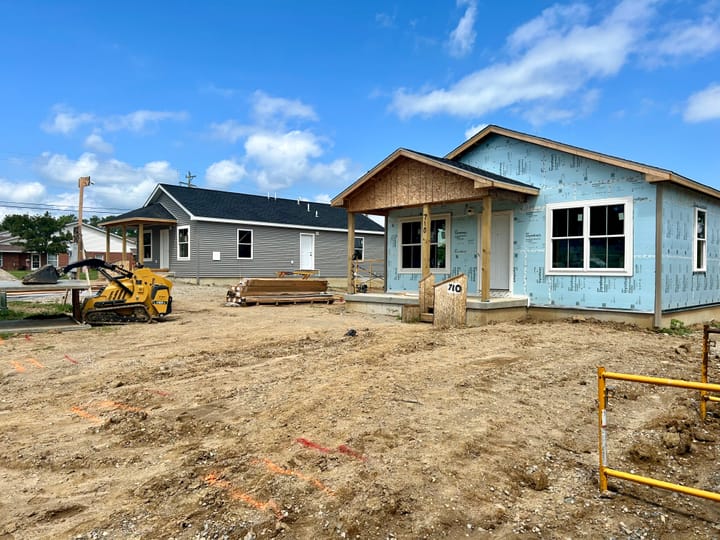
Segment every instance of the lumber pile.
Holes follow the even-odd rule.
[[[244,306],[262,304],[278,305],[283,304],[314,303],[334,303],[335,296],[327,292],[328,284],[327,280],[302,278],[285,277],[267,278],[242,278],[237,285],[230,287],[227,293],[226,300],[227,304]]]

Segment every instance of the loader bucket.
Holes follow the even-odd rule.
[[[22,279],[22,283],[26,285],[35,284],[55,284],[59,281],[60,274],[55,266],[51,265],[46,265],[28,274]]]

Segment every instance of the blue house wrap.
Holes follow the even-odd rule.
[[[436,282],[462,273],[468,277],[468,294],[482,296],[482,270],[490,273],[488,297],[526,297],[528,307],[625,312],[653,316],[658,325],[664,316],[689,310],[712,310],[720,306],[720,191],[667,170],[490,125],[442,158],[400,148],[335,198],[332,204],[351,211],[386,215],[386,292],[391,293],[416,293],[421,274],[423,206],[430,209],[430,268]],[[489,264],[483,265],[482,224],[489,224]],[[483,219],[484,209],[490,209],[491,219]]]

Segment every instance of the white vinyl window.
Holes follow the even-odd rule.
[[[237,255],[237,259],[252,259],[253,255],[253,231],[251,230],[237,229],[237,246],[238,244]]]
[[[693,271],[700,272],[706,272],[706,251],[707,247],[706,226],[706,210],[698,208],[695,208],[694,217],[694,232],[693,255]]]
[[[47,264],[52,265],[57,267],[58,265],[58,254],[48,254],[47,257]],[[1,261],[1,257],[0,260],[0,266],[2,265]]]
[[[632,275],[633,262],[632,249],[633,244],[632,205],[632,198],[621,198],[546,205],[546,274],[591,274]]]
[[[143,231],[143,260],[152,260],[152,231]]]
[[[420,218],[400,221],[399,250],[399,264],[401,272],[418,272],[421,268],[421,252],[422,222]],[[430,244],[430,269],[439,272],[448,272],[448,245],[449,217],[435,217],[431,219]]]
[[[364,237],[354,237],[354,247],[353,260],[357,260],[361,261],[364,260]]]
[[[190,260],[190,235],[189,226],[183,226],[177,228],[177,260]]]
[[[2,268],[4,264],[3,255],[4,254],[0,253],[0,268]]]

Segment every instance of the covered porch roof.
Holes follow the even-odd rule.
[[[136,209],[117,216],[110,220],[100,223],[100,226],[105,227],[107,231],[111,227],[116,227],[129,226],[134,227],[143,224],[158,224],[173,225],[178,222],[173,215],[160,203],[154,203],[147,206]]]
[[[141,258],[144,251],[144,239],[143,230],[146,225],[162,225],[168,227],[176,225],[177,221],[175,217],[160,203],[153,203],[118,216],[110,220],[98,224],[105,228],[106,236],[106,258],[109,257],[110,245],[110,228],[122,227],[122,247],[123,259],[126,259],[127,249],[127,228],[137,228],[137,248],[138,258]]]
[[[539,189],[531,185],[520,182],[456,161],[401,148],[397,150],[355,182],[331,201],[331,205],[345,208],[349,212],[356,212],[385,215],[392,209],[475,200],[505,194],[513,194],[521,197],[539,195]]]

